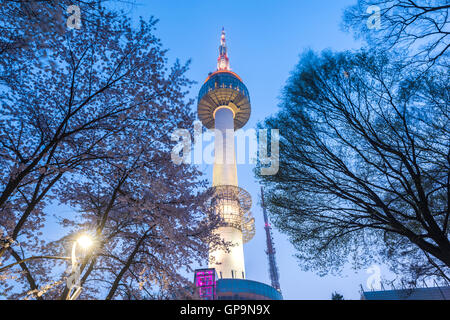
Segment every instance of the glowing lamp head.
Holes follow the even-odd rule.
[[[93,241],[92,237],[91,237],[87,235],[82,235],[77,239],[77,243],[84,249],[88,249],[89,248],[93,245]]]

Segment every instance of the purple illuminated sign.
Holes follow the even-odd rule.
[[[216,272],[214,268],[209,269],[199,269],[195,270],[194,282],[198,295],[201,300],[214,300],[216,295]]]

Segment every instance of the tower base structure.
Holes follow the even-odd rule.
[[[221,279],[217,277],[217,271],[213,268],[206,269],[196,269],[194,278],[195,290],[195,299],[206,300],[283,300],[281,292],[273,287],[264,283],[246,279]]]

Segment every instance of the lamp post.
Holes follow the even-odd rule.
[[[80,282],[80,265],[78,262],[76,255],[77,246],[79,246],[85,251],[91,247],[93,243],[93,239],[87,235],[82,235],[75,241],[72,247],[71,260],[72,264],[71,273],[67,280],[68,293],[65,300],[76,300],[80,294],[82,289]]]

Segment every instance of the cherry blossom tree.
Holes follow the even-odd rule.
[[[16,29],[15,33],[3,33],[0,39],[0,80],[3,86],[0,92],[0,264],[13,266],[0,272],[8,280],[0,282],[3,292],[10,298],[63,298],[67,292],[65,285],[65,260],[51,257],[67,257],[74,235],[81,230],[89,230],[97,238],[95,249],[83,258],[82,273],[83,294],[85,298],[152,297],[169,294],[167,283],[173,283],[172,289],[188,284],[180,272],[183,268],[189,270],[191,262],[203,260],[207,242],[216,241],[208,232],[217,221],[210,219],[203,203],[208,194],[196,168],[187,165],[175,166],[170,159],[171,142],[168,135],[177,128],[190,127],[194,118],[190,108],[192,102],[186,98],[191,83],[184,75],[188,66],[177,62],[170,67],[160,41],[154,34],[156,19],[140,20],[136,28],[127,17],[106,9],[99,1],[74,1],[80,6],[83,18],[80,29],[66,28],[66,1],[55,1],[30,3],[10,1],[0,8],[6,17],[1,30]],[[51,213],[61,221],[61,231],[68,234],[58,241],[47,243],[41,229],[51,221]],[[68,219],[45,210],[50,203],[64,203],[81,212]],[[17,21],[11,18],[17,13],[22,13]]]

